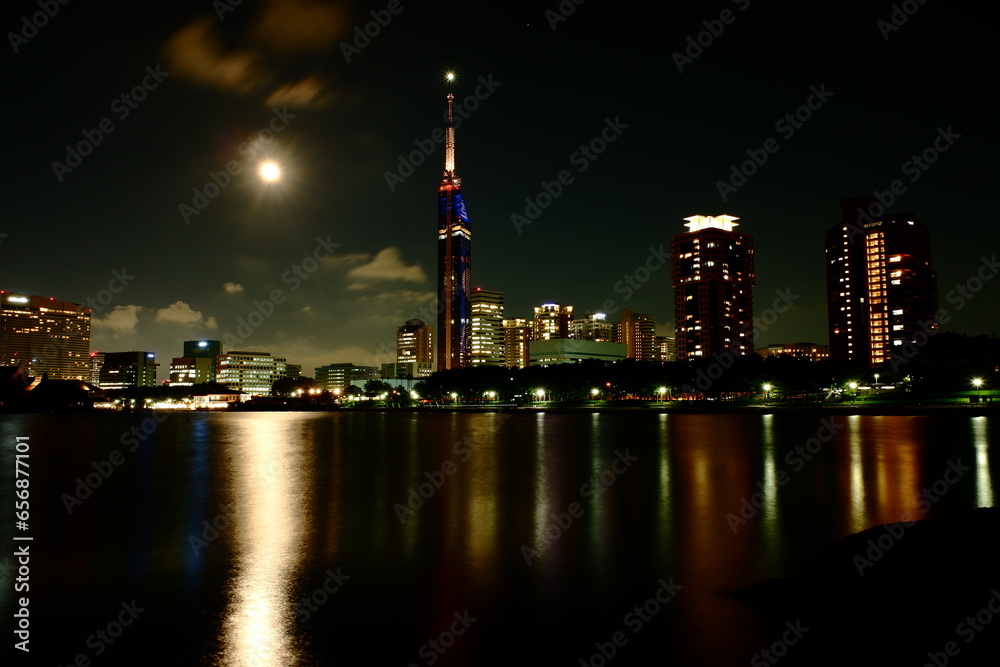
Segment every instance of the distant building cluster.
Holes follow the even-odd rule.
[[[829,344],[778,343],[756,348],[753,297],[755,278],[753,237],[737,231],[737,217],[697,215],[685,218],[688,231],[671,237],[671,280],[674,291],[675,337],[657,336],[654,316],[623,307],[616,322],[603,313],[578,314],[573,306],[548,302],[534,307],[531,317],[508,317],[505,311],[503,292],[471,287],[471,229],[454,166],[454,128],[448,125],[445,175],[439,188],[439,316],[437,329],[418,319],[408,320],[397,329],[395,359],[376,368],[345,361],[315,368],[318,388],[338,394],[376,379],[393,382],[418,380],[444,369],[483,366],[522,367],[596,360],[681,361],[731,355],[859,362],[874,367],[893,359],[893,353],[920,332],[935,332],[938,303],[936,274],[932,268],[929,231],[914,213],[873,216],[880,208],[871,196],[842,200],[840,221],[826,230],[825,245]],[[152,351],[90,351],[91,311],[81,305],[40,296],[0,290],[0,364],[23,378],[80,381],[106,391],[155,386],[157,363]],[[169,385],[184,387],[216,382],[241,395],[268,396],[275,380],[300,377],[302,367],[262,351],[226,351],[218,340],[184,340],[183,353],[170,361]]]

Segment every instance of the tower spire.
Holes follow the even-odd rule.
[[[447,115],[445,166],[444,173],[445,177],[455,177],[455,130],[453,122],[453,115],[454,93],[447,93]]]

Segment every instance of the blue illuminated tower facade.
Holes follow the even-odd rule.
[[[465,367],[471,365],[471,230],[462,192],[462,183],[455,170],[455,131],[453,119],[454,94],[448,93],[447,98],[447,115],[445,168],[439,188],[438,201],[438,315],[437,371]]]

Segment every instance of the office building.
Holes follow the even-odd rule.
[[[471,311],[472,315],[470,360],[472,366],[504,366],[503,292],[475,288],[471,295]]]
[[[534,308],[534,330],[533,335],[535,341],[546,340],[557,338],[569,338],[569,325],[573,317],[573,306],[563,306],[553,303],[548,303]]]
[[[938,326],[935,317],[938,306],[937,279],[932,267],[929,231],[916,216],[908,212],[874,218],[871,214],[882,209],[870,195],[842,200],[841,205],[841,221],[826,231],[825,247],[830,358],[839,361],[856,362],[874,366],[890,360],[892,352],[919,332],[936,331]]]
[[[171,359],[169,381],[170,386],[190,386],[214,381],[216,359],[207,357],[180,357]]]
[[[227,386],[234,391],[253,396],[269,396],[274,382],[285,377],[287,372],[286,359],[275,357],[266,352],[232,351],[218,356],[216,363],[216,381]]]
[[[0,365],[21,366],[28,376],[41,378],[45,373],[51,379],[90,381],[90,352],[91,310],[78,304],[57,300],[53,298],[6,291],[0,291]]]
[[[209,340],[201,339],[183,341],[183,354],[181,358],[175,358],[171,365],[173,371],[173,362],[179,359],[210,359],[208,379],[200,379],[205,377],[203,370],[195,373],[201,382],[216,382],[216,360],[222,353],[222,342],[218,340]],[[193,369],[192,364],[181,362],[177,369],[189,371]],[[202,370],[205,366],[204,361],[193,365]]]
[[[752,236],[734,230],[738,218],[726,215],[712,217],[699,215],[685,218],[688,231],[671,237],[672,283],[674,290],[677,355],[679,360],[706,358],[716,354],[748,355],[754,351],[753,315],[754,253]]]
[[[445,370],[470,366],[471,349],[471,227],[462,192],[462,183],[455,170],[455,133],[453,109],[454,95],[447,94],[448,123],[445,135],[445,165],[443,177],[438,190],[438,281],[437,370]]]
[[[665,362],[672,362],[677,360],[676,341],[674,337],[660,336],[656,336],[656,346],[660,361]]]
[[[155,353],[146,351],[128,351],[126,352],[103,352],[104,360],[99,373],[99,387],[106,390],[116,390],[156,386],[156,368]]]
[[[522,318],[503,319],[504,341],[504,367],[526,368],[530,362],[530,343],[533,339],[534,326],[532,321]]]
[[[323,390],[336,394],[342,393],[349,385],[361,386],[369,380],[380,379],[379,369],[373,366],[360,366],[350,362],[324,365],[315,369],[317,385]]]
[[[627,358],[627,345],[619,343],[564,338],[558,339],[553,339],[533,341],[530,346],[530,366],[539,365],[543,366],[555,364],[570,363],[587,360],[617,361]]]

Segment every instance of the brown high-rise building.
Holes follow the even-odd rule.
[[[410,319],[397,329],[397,363],[403,363],[416,362],[422,364],[430,364],[434,363],[433,344],[433,329],[420,319]]]
[[[41,377],[47,373],[48,379],[67,379],[89,381],[91,377],[90,356],[91,310],[81,305],[47,297],[0,290],[0,365],[21,366],[29,376]]]
[[[936,275],[932,268],[929,232],[917,217],[910,212],[874,217],[882,208],[871,196],[841,200],[841,221],[826,232],[826,263],[830,357],[835,360],[857,362],[875,366],[890,359],[890,354],[919,331],[937,330],[935,315],[938,305]]]
[[[656,344],[655,323],[652,315],[638,314],[632,309],[625,308],[621,309],[621,321],[614,324],[614,342],[626,344],[628,358],[640,361],[660,361],[660,354]]]
[[[525,368],[529,365],[530,355],[530,344],[533,339],[534,328],[531,321],[523,318],[503,319],[504,343],[504,366],[509,367]]]
[[[689,231],[671,237],[672,267],[672,283],[674,290],[677,356],[679,360],[710,357],[714,354],[730,353],[739,356],[752,353],[754,348],[753,314],[754,252],[752,236],[734,231],[738,218],[728,215],[714,216],[693,216],[686,218]]]
[[[548,303],[534,308],[534,340],[547,340],[557,338],[569,338],[569,328],[573,315],[573,306],[563,306],[553,303]]]

